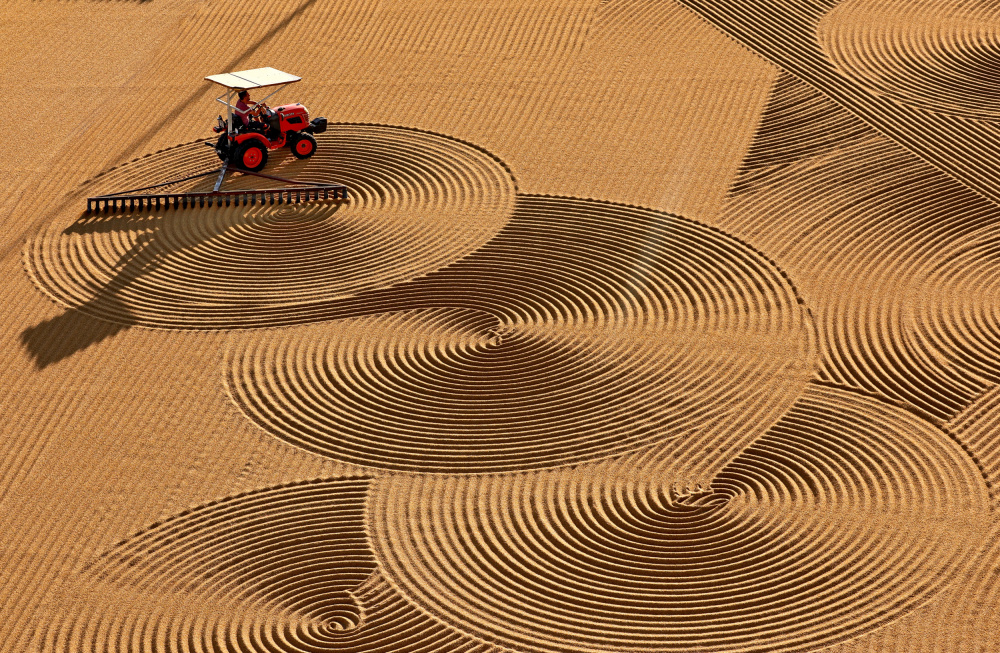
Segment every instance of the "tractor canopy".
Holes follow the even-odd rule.
[[[233,117],[234,103],[240,91],[270,87],[279,87],[266,96],[256,101],[262,102],[279,91],[286,85],[300,81],[301,77],[294,75],[269,67],[211,75],[204,77],[209,81],[222,86],[227,89],[215,100],[227,106],[227,129],[230,135],[235,132]]]
[[[238,90],[260,88],[279,85],[283,85],[300,81],[300,77],[269,67],[206,76],[205,79],[230,89]]]

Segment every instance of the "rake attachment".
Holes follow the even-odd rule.
[[[292,180],[223,165],[222,168],[150,186],[87,198],[87,213],[108,211],[113,212],[128,210],[186,208],[221,206],[243,206],[261,204],[291,204],[322,200],[346,200],[348,196],[348,187],[338,184],[325,184]],[[294,188],[219,190],[226,172],[234,171],[293,184]],[[219,173],[219,177],[212,191],[176,193],[148,193],[144,192],[209,175]]]

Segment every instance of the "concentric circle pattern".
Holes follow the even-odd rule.
[[[822,19],[817,31],[817,38],[827,57],[847,76],[876,91],[913,106],[963,117],[993,120],[1000,118],[1000,109],[995,101],[1000,87],[1000,5],[979,0],[847,0]]]
[[[990,225],[962,250],[942,259],[926,276],[919,293],[914,293],[914,314],[925,338],[952,360],[959,361],[962,367],[992,384],[1000,383],[1000,257],[1000,230]]]
[[[453,139],[409,129],[358,125],[335,125],[319,138],[318,152],[309,161],[298,161],[286,150],[273,151],[265,173],[305,181],[343,183],[351,189],[348,202],[152,210],[128,214],[82,216],[69,226],[59,223],[29,243],[25,262],[35,283],[60,302],[109,321],[167,328],[209,328],[273,326],[310,321],[316,304],[413,279],[444,266],[477,249],[503,227],[514,205],[514,181],[506,169],[489,154]],[[87,184],[85,193],[96,194],[149,185],[218,168],[219,160],[202,142],[155,153],[110,171]],[[281,182],[236,174],[222,189],[281,187]],[[211,190],[216,175],[180,183],[168,190]]]
[[[47,649],[77,653],[289,653],[293,651],[465,651],[483,653],[493,649],[433,620],[402,600],[377,572],[365,535],[364,516],[368,479],[336,479],[302,482],[217,501],[150,527],[103,556],[89,571],[102,580],[101,594],[123,598],[83,609],[42,635]]]
[[[350,591],[364,581],[375,569],[365,538],[364,503],[368,485],[366,478],[305,483],[260,491],[213,503],[154,526],[108,553],[92,571],[110,583],[135,585],[138,589],[158,593],[187,593],[235,612],[260,613],[261,621],[248,628],[248,624],[230,623],[227,639],[248,631],[266,639],[289,637],[302,646],[320,646],[359,625],[364,615]],[[262,651],[262,642],[250,640],[247,645]]]
[[[993,202],[1000,202],[1000,131],[997,127],[998,110],[993,101],[998,91],[997,63],[1000,59],[997,3],[984,0],[741,0],[677,0],[753,51],[813,87],[911,153]],[[818,198],[824,191],[816,188]]]
[[[809,320],[788,280],[767,259],[734,239],[700,224],[651,210],[572,198],[522,197],[507,228],[474,255],[417,281],[327,305],[323,315],[341,320],[256,340],[230,356],[228,386],[235,401],[252,420],[288,442],[336,459],[385,469],[457,473],[511,471],[579,462],[676,440],[671,455],[695,477],[709,482],[720,464],[768,427],[790,406],[811,374],[813,352]]]
[[[373,544],[383,572],[419,605],[468,631],[519,650],[618,651],[622,650],[801,651],[848,639],[904,613],[939,591],[975,553],[985,528],[989,502],[981,475],[959,446],[937,429],[906,412],[850,392],[815,385],[767,434],[744,450],[714,481],[708,493],[679,495],[643,472],[607,474],[603,464],[514,475],[384,477],[374,482],[369,513]]]

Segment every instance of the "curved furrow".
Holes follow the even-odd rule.
[[[115,322],[165,328],[249,328],[310,321],[311,307],[329,300],[396,284],[445,266],[480,247],[502,228],[513,208],[515,183],[503,165],[483,151],[452,139],[409,129],[360,125],[334,125],[320,137],[316,156],[300,162],[285,151],[273,151],[265,173],[305,181],[344,183],[350,188],[350,201],[280,205],[226,206],[81,216],[67,226],[62,221],[28,243],[25,260],[31,278],[53,298],[82,312]],[[141,187],[214,169],[219,163],[212,150],[198,143],[167,150],[130,162],[86,183],[82,192],[96,194]],[[277,187],[281,182],[237,174],[229,177],[222,189]],[[215,175],[179,183],[173,192],[211,190]]]
[[[915,107],[973,119],[996,120],[1000,115],[994,99],[1000,89],[1000,28],[1000,7],[977,0],[943,0],[915,3],[898,0],[849,0],[827,15],[819,25],[817,36],[820,46],[841,73],[878,93]]]
[[[949,422],[942,427],[965,447],[971,457],[980,468],[989,488],[994,508],[996,508],[1000,499],[1000,439],[1000,385],[992,387]]]
[[[372,541],[383,572],[416,604],[467,631],[518,650],[623,650],[804,651],[847,640],[903,615],[937,593],[966,568],[980,544],[988,521],[989,503],[981,473],[953,439],[907,412],[851,392],[814,385],[775,426],[731,461],[707,489],[674,488],[675,479],[634,456],[566,469],[510,475],[384,477],[374,482],[369,509]]]
[[[291,651],[463,651],[485,653],[494,649],[427,616],[403,600],[378,573],[365,534],[364,515],[369,479],[310,480],[211,502],[154,525],[119,544],[87,569],[105,600],[93,603],[79,602],[73,614],[50,627],[40,638],[44,650],[72,653],[252,653],[287,653]]]
[[[925,277],[923,291],[917,296],[914,311],[925,339],[969,370],[994,384],[1000,383],[1000,367],[996,364],[1000,357],[1000,316],[997,311],[1000,287],[1000,229],[994,229],[969,243],[964,251],[956,252],[931,269]]]
[[[832,149],[822,148],[764,174],[746,167],[734,183],[719,224],[772,255],[791,274],[817,318],[822,364],[820,378],[874,392],[912,405],[944,422],[998,379],[994,298],[997,276],[993,269],[992,243],[997,241],[1000,219],[995,206],[878,135],[871,134]],[[799,95],[811,96],[799,83]],[[831,113],[846,113],[831,106]]]
[[[676,462],[707,483],[715,469],[779,417],[812,375],[812,326],[789,281],[765,257],[727,235],[693,222],[651,210],[573,198],[521,196],[509,224],[483,248],[455,264],[413,282],[328,305],[324,315],[333,323],[302,328],[244,345],[230,353],[226,380],[231,397],[250,419],[278,437],[324,456],[374,467],[415,472],[495,472],[547,467],[594,459],[675,440]]]

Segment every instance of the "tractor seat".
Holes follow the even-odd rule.
[[[281,132],[279,116],[273,111],[268,111],[267,115],[262,117],[263,121],[262,126],[266,128],[263,132],[269,139],[273,140],[279,137]]]

